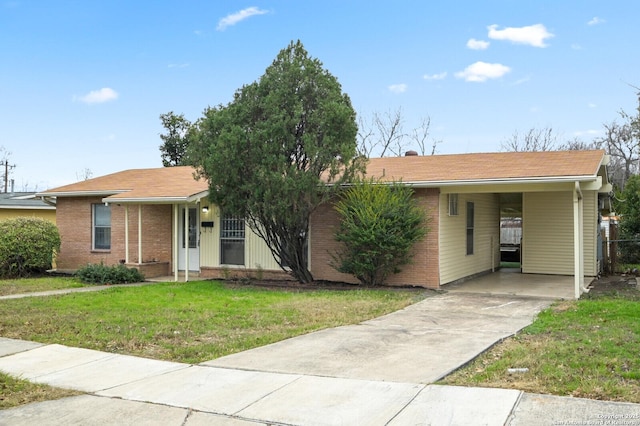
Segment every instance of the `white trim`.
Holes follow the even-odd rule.
[[[125,206],[125,264],[129,264],[129,211],[129,206]]]
[[[494,179],[462,180],[423,181],[402,181],[403,184],[420,188],[427,188],[453,186],[495,185],[514,184],[527,184],[544,183],[542,184],[557,183],[592,182],[597,181],[598,176],[591,175],[589,176],[570,176],[547,178],[540,177],[530,178],[516,178]],[[390,185],[392,182],[388,182]]]
[[[55,206],[46,205],[48,206],[40,206],[18,205],[0,205],[0,209],[13,210],[47,210],[51,211],[52,210],[56,210]]]
[[[96,190],[91,191],[78,191],[56,192],[45,192],[35,194],[41,197],[70,197],[93,196],[107,196],[116,195],[122,193],[129,192],[132,190],[102,190],[100,191]]]

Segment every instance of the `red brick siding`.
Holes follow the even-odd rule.
[[[106,251],[92,251],[92,204],[101,203],[101,197],[59,197],[57,201],[57,223],[61,237],[61,250],[56,259],[58,270],[74,270],[88,263],[98,263],[102,262],[107,265],[116,264],[125,259],[125,207],[121,205],[111,204],[111,249]],[[142,261],[146,261],[171,262],[171,248],[172,214],[170,205],[142,205]],[[129,263],[138,263],[138,205],[130,205],[129,210]]]
[[[388,280],[388,285],[409,285],[433,288],[439,288],[439,256],[438,249],[439,189],[416,189],[416,196],[419,201],[420,205],[424,207],[430,220],[428,226],[430,230],[425,238],[414,246],[414,256],[411,264],[405,265],[400,273],[391,276]],[[311,240],[311,271],[315,279],[319,280],[338,281],[357,283],[356,279],[351,275],[339,273],[331,266],[333,253],[339,248],[339,244],[335,241],[334,236],[339,224],[339,218],[331,203],[327,203],[315,211],[311,218],[310,232]]]

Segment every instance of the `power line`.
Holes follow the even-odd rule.
[[[5,169],[4,174],[4,193],[7,193],[8,191],[9,173],[10,169],[16,168],[16,164],[10,165],[8,160],[5,159],[4,161],[0,162],[0,166],[4,166]]]

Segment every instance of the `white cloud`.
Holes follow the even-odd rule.
[[[595,108],[598,106],[595,103],[591,102],[586,105],[590,108]]]
[[[578,137],[583,136],[589,136],[591,137],[599,135],[601,132],[602,131],[591,129],[583,131],[575,131],[573,134]]]
[[[588,20],[587,25],[591,26],[601,24],[607,21],[598,17],[593,17],[589,22]]]
[[[520,27],[507,27],[501,30],[498,30],[498,25],[490,25],[488,28],[488,37],[497,40],[506,40],[516,44],[524,44],[536,47],[546,47],[545,40],[555,36],[548,31],[544,25],[540,24],[535,24],[535,25]]]
[[[390,91],[397,94],[406,92],[406,91],[408,87],[407,85],[403,83],[404,84],[395,84],[388,86],[389,91]]]
[[[232,26],[252,16],[258,15],[262,15],[268,13],[268,11],[260,9],[257,7],[250,7],[231,14],[230,14],[225,17],[220,19],[216,28],[216,30],[220,31],[224,31],[227,27]]]
[[[446,78],[447,76],[447,72],[442,72],[442,73],[427,75],[429,74],[426,74],[422,77],[426,80],[442,80]]]
[[[103,88],[101,89],[92,91],[85,95],[81,96],[74,96],[74,101],[79,101],[88,104],[102,103],[114,100],[118,98],[119,94],[111,88]]]
[[[455,74],[456,77],[463,79],[468,82],[484,82],[490,79],[494,79],[499,78],[511,71],[510,67],[497,63],[489,63],[478,61],[468,66],[462,71]]]
[[[519,79],[512,84],[514,86],[515,86],[527,83],[528,82],[532,79],[531,78],[530,76],[526,76],[520,79]]]
[[[485,50],[489,47],[490,43],[490,42],[482,40],[477,40],[473,38],[472,38],[468,40],[467,45],[466,43],[467,48],[474,50]]]
[[[582,50],[582,46],[580,44],[574,43],[572,44],[571,45],[571,49],[576,50]]]

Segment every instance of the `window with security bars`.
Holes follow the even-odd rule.
[[[228,215],[224,215],[221,220],[220,228],[221,254],[221,264],[226,265],[244,265],[245,261],[244,249],[245,247],[245,223],[243,219]]]
[[[103,204],[92,204],[92,219],[93,224],[92,229],[92,250],[111,250],[111,207]]]

